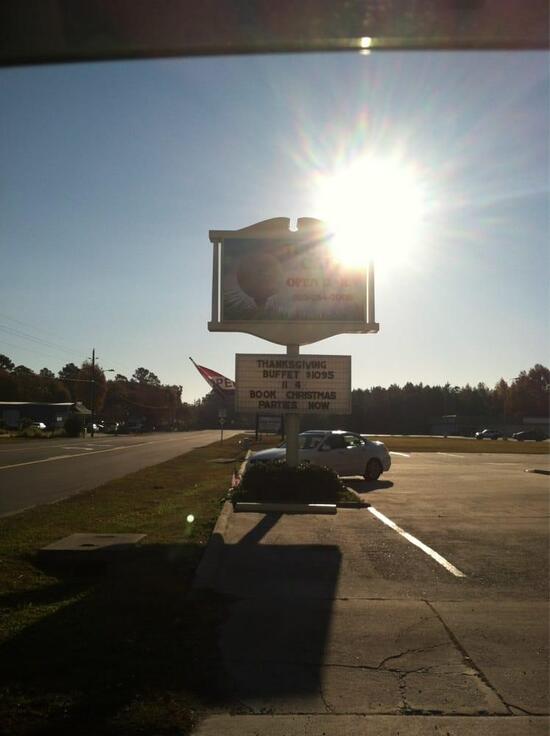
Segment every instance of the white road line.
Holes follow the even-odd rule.
[[[394,455],[399,456],[406,457],[408,458],[412,456],[408,453],[392,451],[390,451],[390,455]]]
[[[446,456],[462,458],[466,456],[463,455],[459,455],[461,454],[442,452],[438,451],[437,454]]]
[[[0,470],[10,469],[35,464],[43,463],[82,456],[90,456],[125,449],[129,449],[146,445],[155,444],[163,444],[167,442],[172,442],[180,440],[182,438],[178,438],[173,440],[153,441],[138,443],[126,446],[120,446],[108,449],[94,451],[91,455],[86,452],[79,452],[78,454],[57,456],[44,459],[36,460],[15,464],[0,466]]]
[[[461,571],[432,549],[413,536],[402,529],[390,519],[384,515],[371,505],[367,510],[380,520],[423,551],[442,566],[449,572],[457,577],[466,577],[466,575]]]

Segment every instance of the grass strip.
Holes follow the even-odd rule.
[[[409,452],[433,452],[468,453],[517,454],[550,454],[550,442],[520,442],[513,440],[479,440],[468,438],[418,437],[404,436],[369,436],[369,439],[382,441],[390,451]]]
[[[229,484],[232,465],[211,461],[240,456],[237,436],[124,477],[58,503],[36,508],[0,521],[0,731],[19,736],[34,734],[186,734],[192,729],[197,710],[217,696],[217,655],[213,631],[223,613],[224,602],[212,596],[199,599],[188,598],[193,574],[220,510],[220,502]],[[135,551],[105,568],[92,570],[54,570],[45,568],[37,558],[38,549],[73,532],[134,532],[148,535]]]

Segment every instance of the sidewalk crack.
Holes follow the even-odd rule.
[[[548,715],[549,714],[545,714],[535,713],[515,704],[504,701],[507,707],[511,709],[513,709],[530,716]]]
[[[334,712],[333,708],[329,705],[323,692],[323,688],[321,683],[319,690],[320,697],[327,712],[330,713],[334,713]]]
[[[397,675],[398,685],[400,695],[402,702],[402,704],[399,711],[403,714],[409,713],[411,709],[410,705],[407,701],[406,680],[406,673],[401,673]]]
[[[377,665],[376,669],[380,669],[389,661],[400,658],[408,654],[412,654],[422,652],[426,652],[447,645],[447,642],[442,642],[428,647],[424,647],[413,649],[407,649],[400,653],[395,655],[391,655],[385,658]]]
[[[447,633],[450,639],[456,648],[460,653],[462,657],[464,665],[468,666],[474,671],[474,675],[484,684],[506,709],[508,714],[512,715],[512,711],[509,704],[507,703],[498,691],[492,684],[480,668],[470,656],[438,611],[428,600],[424,599],[424,602],[437,618]]]

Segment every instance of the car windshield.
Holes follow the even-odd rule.
[[[299,437],[299,448],[307,450],[310,449],[314,449],[318,447],[321,441],[325,434],[301,434]]]
[[[541,732],[548,698],[548,508],[550,371],[547,366],[549,329],[549,69],[547,52],[531,46],[520,52],[503,43],[488,50],[436,50],[421,37],[409,52],[395,43],[414,24],[414,8],[449,9],[441,38],[468,27],[478,40],[488,37],[498,8],[524,7],[528,23],[536,26],[541,0],[278,2],[211,2],[44,1],[15,3],[34,30],[44,49],[61,40],[80,44],[78,63],[0,68],[0,666],[1,720],[12,736],[63,732],[119,736],[166,734],[283,733],[405,732],[433,732],[507,727],[511,733]],[[191,37],[198,10],[212,15],[212,28],[242,26],[248,46],[223,46],[228,56],[151,57],[92,63],[95,49],[109,39],[118,59],[132,45],[145,7],[189,9],[187,22],[173,23],[174,37]],[[301,53],[300,40],[316,23],[293,24],[289,7],[329,7],[336,17],[363,18],[365,33],[339,53],[314,39],[315,53]],[[256,54],[255,17],[263,17],[266,33],[288,28],[285,53]],[[391,8],[398,18],[385,49],[376,48],[377,8]],[[275,452],[283,432],[299,441],[300,453]],[[12,43],[2,7],[2,48]],[[199,35],[191,53],[209,52]]]
[[[321,441],[325,435],[325,433],[314,434],[304,433],[299,435],[298,441],[299,443],[299,449],[304,450],[314,449],[318,447]],[[278,447],[283,448],[287,447],[286,441],[279,444]]]

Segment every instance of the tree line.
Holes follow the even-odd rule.
[[[446,417],[452,426],[452,414],[469,430],[481,429],[475,423],[521,424],[524,417],[548,417],[550,413],[550,370],[543,365],[537,364],[528,370],[520,372],[518,376],[509,383],[501,378],[492,389],[482,383],[460,387],[449,384],[433,386],[408,382],[403,387],[393,384],[386,388],[381,386],[352,390],[352,414],[347,416],[311,415],[301,416],[301,429],[345,428],[356,432],[390,434],[429,434],[434,424]],[[194,427],[213,427],[217,425],[219,408],[226,408],[228,426],[254,428],[254,417],[237,417],[231,400],[223,402],[213,391],[190,407]],[[468,427],[468,420],[474,422],[473,426]]]
[[[101,367],[85,360],[79,367],[70,361],[56,375],[46,367],[36,372],[23,365],[15,365],[7,355],[0,355],[0,401],[56,402],[80,402],[90,409],[93,402],[96,415],[110,423],[121,423],[138,422],[146,428],[174,428],[188,424],[190,406],[182,401],[182,386],[162,384],[157,375],[143,367],[138,367],[130,378],[118,373],[109,380]]]
[[[108,422],[141,422],[145,427],[193,429],[218,427],[218,413],[221,407],[227,411],[227,426],[252,428],[253,418],[236,416],[232,399],[224,401],[211,391],[191,404],[182,400],[182,386],[163,384],[154,373],[143,367],[137,368],[129,379],[120,373],[109,379],[100,366],[85,360],[80,366],[68,362],[56,375],[46,367],[36,372],[23,365],[15,365],[6,355],[0,355],[0,401],[81,402],[90,409],[93,387],[96,413]],[[486,423],[496,422],[521,423],[523,417],[549,417],[550,370],[539,363],[507,383],[502,377],[492,389],[482,383],[460,387],[447,384],[433,386],[408,382],[403,386],[393,385],[352,390],[352,415],[347,417],[317,416],[302,417],[301,429],[342,426],[351,430],[372,433],[429,433],[435,420],[444,416],[455,415],[465,417],[485,418]]]

